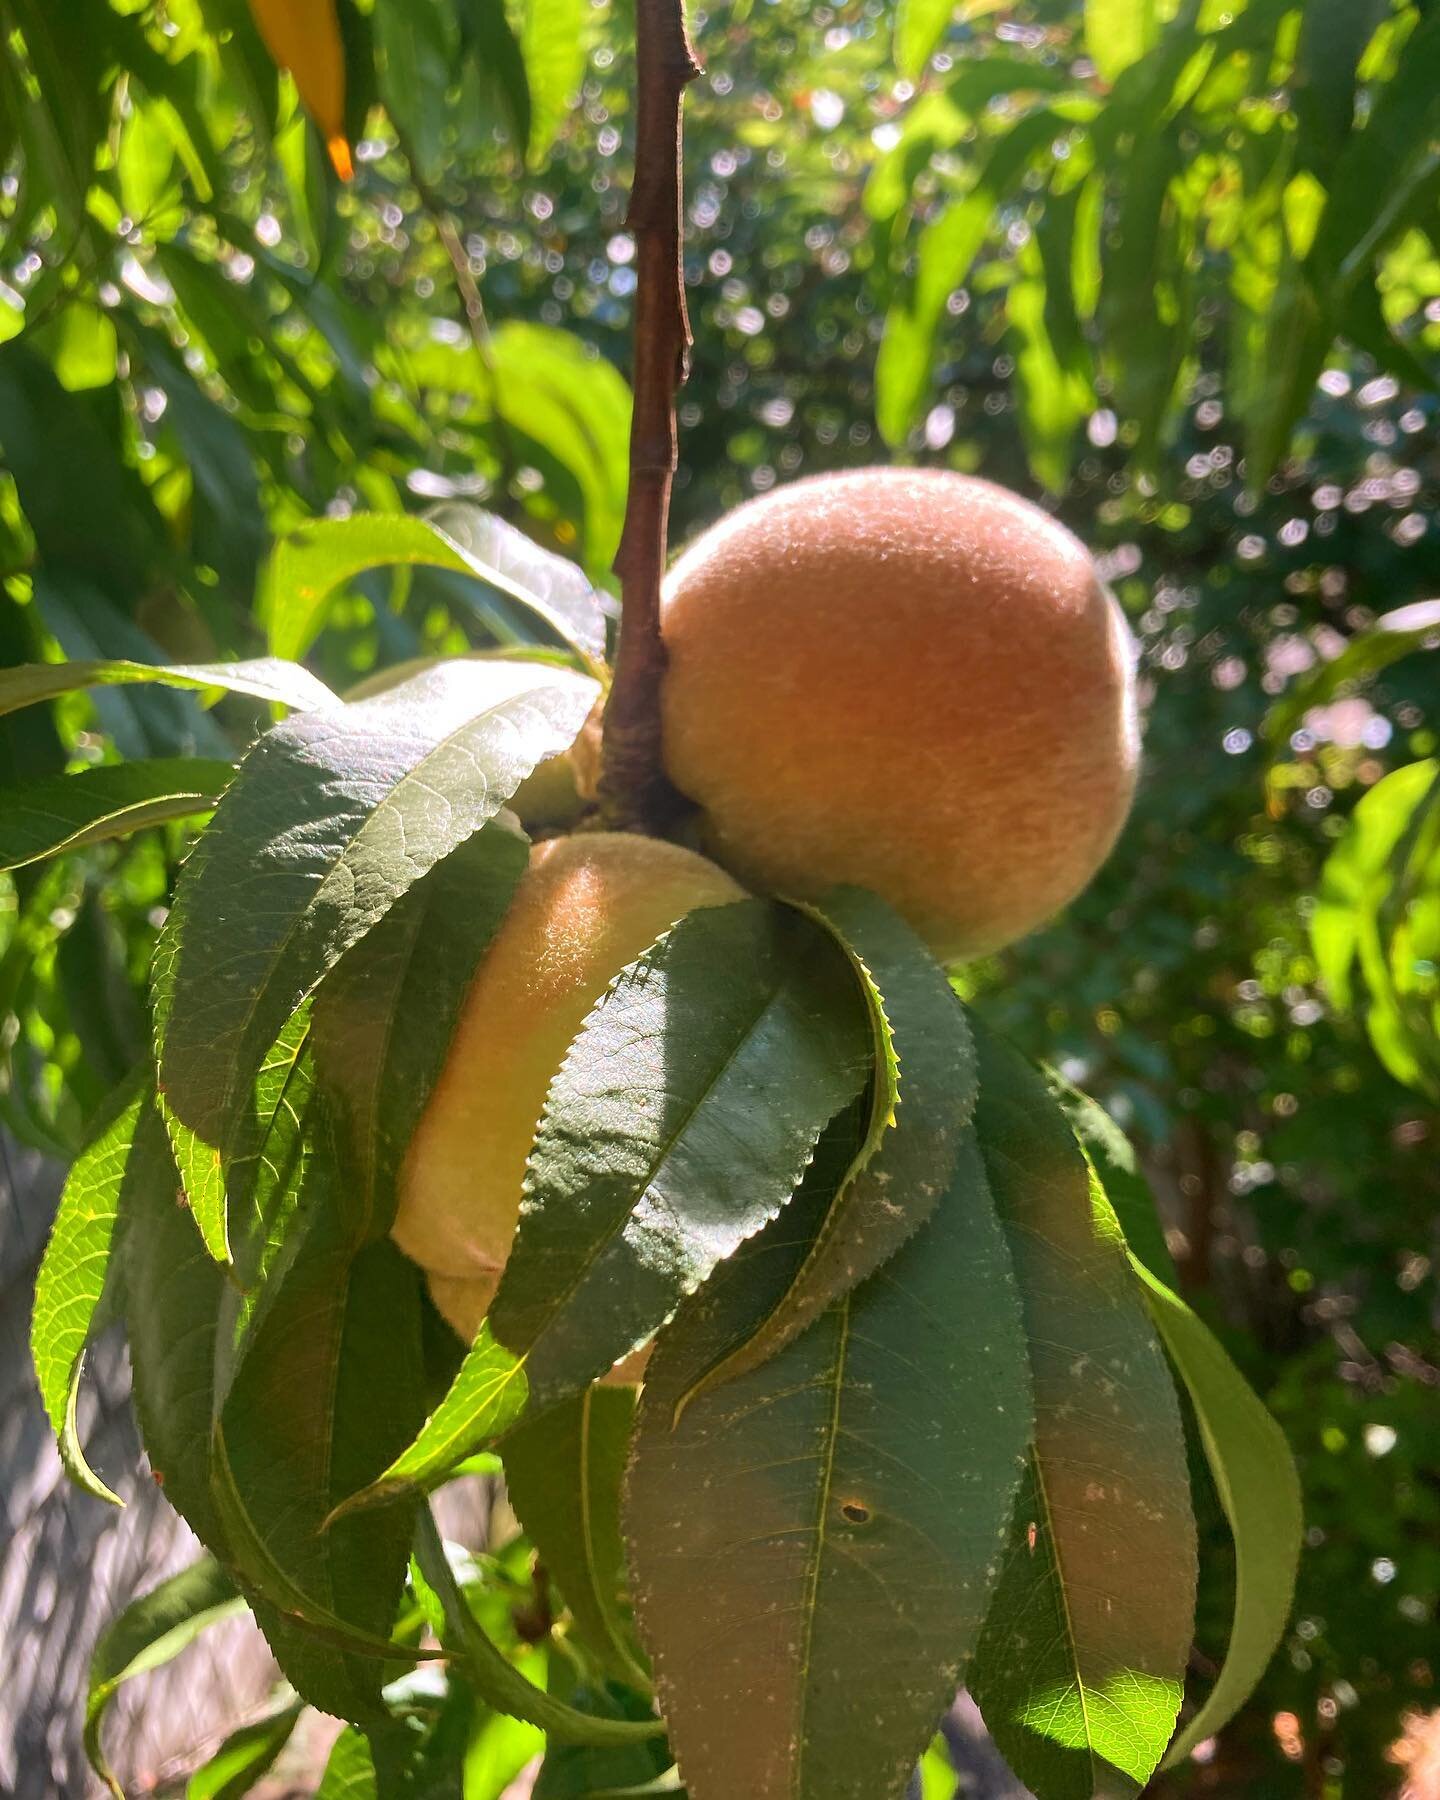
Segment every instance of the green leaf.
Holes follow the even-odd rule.
[[[898,0],[894,23],[895,62],[899,74],[912,82],[918,79],[948,28],[955,11],[955,0]]]
[[[584,561],[595,574],[608,569],[618,547],[628,488],[628,452],[632,402],[630,389],[618,370],[571,333],[544,325],[510,319],[495,330],[490,343],[495,408],[504,421],[556,459],[579,485],[584,505]],[[558,17],[567,11],[572,0],[532,0],[532,11]]]
[[[71,1480],[92,1496],[120,1505],[119,1497],[88,1467],[76,1430],[76,1404],[85,1348],[103,1292],[112,1251],[125,1173],[142,1108],[149,1100],[134,1077],[112,1095],[94,1133],[69,1172],[36,1282],[31,1331],[31,1348],[42,1402],[58,1440],[61,1460]]]
[[[1084,37],[1085,49],[1102,80],[1111,84],[1132,64],[1140,60],[1158,39],[1160,14],[1157,0],[1084,0]]]
[[[273,1765],[287,1745],[303,1709],[300,1703],[293,1703],[270,1717],[242,1727],[231,1733],[212,1757],[190,1777],[185,1790],[185,1800],[242,1800],[254,1791],[256,1783]]]
[[[638,1743],[606,1747],[556,1743],[549,1746],[534,1786],[531,1800],[592,1800],[599,1794],[651,1789],[674,1762],[663,1737],[653,1737]],[[548,1670],[548,1692],[587,1715],[605,1719],[643,1720],[652,1716],[647,1700],[621,1686],[582,1679],[571,1660],[563,1655],[551,1655]]]
[[[494,1341],[487,1318],[442,1399],[413,1442],[374,1481],[339,1504],[332,1515],[336,1519],[371,1506],[382,1505],[413,1492],[427,1491],[450,1477],[476,1449],[501,1437],[524,1413],[529,1395],[523,1361]]]
[[[1281,1640],[1290,1613],[1304,1527],[1301,1490],[1293,1459],[1283,1432],[1252,1391],[1212,1333],[1183,1301],[1138,1260],[1132,1258],[1154,1321],[1194,1405],[1203,1447],[1236,1545],[1236,1597],[1230,1642],[1222,1669],[1206,1701],[1172,1745],[1164,1764],[1175,1767],[1200,1743],[1223,1728],[1253,1691]]]
[[[306,712],[337,708],[340,702],[324,684],[299,665],[271,657],[231,663],[163,666],[124,660],[86,660],[25,665],[0,670],[0,714],[86,688],[151,682],[184,689],[238,692]]]
[[[278,1291],[256,1318],[214,1428],[215,1489],[238,1565],[274,1608],[350,1629],[364,1639],[385,1640],[397,1612],[408,1560],[414,1509],[399,1507],[323,1527],[337,1500],[367,1484],[413,1436],[423,1416],[419,1272],[386,1240],[355,1251],[326,1190],[335,1177],[316,1156],[309,1165],[302,1204],[307,1220],[298,1248],[277,1279]],[[256,1614],[289,1680],[309,1703],[358,1723],[380,1718],[384,1665],[371,1655],[352,1656],[261,1607]],[[265,1560],[251,1555],[258,1538]]]
[[[1174,1728],[1193,1629],[1196,1553],[1182,1428],[1173,1386],[1129,1266],[1117,1221],[1043,1080],[1013,1050],[976,1027],[981,1072],[976,1128],[996,1206],[1007,1235],[1024,1310],[1035,1399],[1034,1437],[1003,1568],[969,1683],[991,1732],[1019,1778],[1050,1800],[1137,1795],[1157,1766]]]
[[[1314,671],[1292,685],[1266,714],[1265,736],[1276,749],[1283,748],[1309,711],[1324,706],[1343,692],[1417,652],[1433,649],[1440,634],[1440,603],[1431,600],[1397,608],[1379,617],[1372,626],[1350,638],[1338,656],[1319,664]]]
[[[285,1022],[343,952],[359,941],[414,882],[489,821],[536,763],[568,747],[597,695],[596,683],[570,671],[460,659],[438,665],[375,697],[328,713],[291,718],[272,728],[247,755],[181,876],[155,962],[156,1055],[165,1110],[198,1225],[212,1256],[227,1256],[225,1181],[256,1070]]]
[[[501,921],[528,857],[526,839],[497,820],[449,855],[400,898],[378,925],[340,960],[319,991],[314,1010],[315,1047],[320,1080],[336,1108],[345,1150],[347,1177],[339,1198],[357,1242],[387,1233],[396,1208],[396,1179],[414,1131],[447,1055],[454,1023],[478,964]]]
[[[1093,1099],[1064,1081],[1054,1070],[1043,1070],[1046,1083],[1067,1119],[1071,1129],[1095,1171],[1116,1214],[1130,1252],[1159,1280],[1171,1285],[1178,1279],[1151,1188],[1140,1171],[1133,1147],[1109,1114]]]
[[[446,1642],[452,1653],[464,1656],[467,1672],[479,1697],[498,1709],[540,1727],[554,1742],[603,1745],[633,1744],[664,1735],[664,1723],[653,1719],[641,1721],[596,1718],[578,1711],[533,1684],[507,1660],[477,1622],[451,1570],[442,1541],[427,1507],[422,1509],[416,1535],[416,1557],[424,1576],[440,1599],[447,1627]]]
[[[531,134],[533,104],[522,50],[507,16],[504,0],[461,0],[459,11],[461,34],[479,69],[496,83],[503,97],[517,153],[522,162],[527,158]]]
[[[1067,127],[1058,114],[1047,107],[1028,112],[979,151],[975,183],[964,197],[945,208],[919,235],[914,286],[908,298],[890,307],[876,366],[876,418],[887,443],[901,446],[921,412],[928,391],[935,343],[950,294],[964,283],[993,229],[1000,207],[1031,162]]]
[[[210,1489],[210,1433],[217,1327],[226,1281],[223,1270],[208,1257],[190,1218],[165,1128],[152,1099],[141,1112],[121,1191],[120,1218],[126,1237],[126,1325],[132,1365],[135,1403],[143,1443],[157,1483],[203,1542],[219,1555],[226,1554],[226,1535]]]
[[[702,1387],[713,1386],[763,1362],[820,1316],[831,1303],[883,1265],[933,1211],[954,1173],[961,1137],[973,1111],[976,1093],[976,1056],[964,1012],[943,971],[909,927],[883,903],[861,890],[842,890],[806,911],[835,936],[861,983],[871,1021],[874,1067],[868,1128],[853,1167],[821,1225],[789,1291],[751,1339],[702,1380]]]
[[[582,85],[588,46],[588,10],[584,0],[522,0],[520,40],[532,102],[530,166],[539,167],[547,157]]]
[[[961,1793],[958,1777],[946,1749],[944,1739],[937,1737],[922,1759],[919,1770],[919,1800],[958,1800]]]
[[[591,1386],[538,1416],[524,1421],[504,1440],[504,1467],[510,1500],[549,1575],[554,1579],[575,1620],[575,1636],[604,1673],[642,1692],[648,1691],[649,1676],[637,1662],[622,1596],[626,1578],[620,1526],[620,1485],[627,1458],[635,1409],[635,1392],[627,1387]]]
[[[792,1195],[825,1125],[856,1095],[868,1073],[871,1048],[865,1010],[843,955],[811,921],[775,903],[755,900],[693,912],[619,976],[586,1021],[550,1087],[527,1171],[517,1233],[488,1319],[495,1340],[523,1358],[533,1405],[543,1406],[583,1387],[645,1341],[718,1263],[774,1216]]]
[[[412,515],[379,513],[307,522],[279,540],[267,567],[257,608],[276,656],[297,657],[305,653],[320,632],[332,599],[358,575],[372,569],[397,566],[438,568],[475,579],[526,607],[563,642],[590,660],[604,654],[604,622],[591,587],[579,569],[535,545],[518,530],[476,508],[456,507],[439,515],[449,529]]]
[[[430,183],[443,177],[447,135],[447,94],[453,83],[459,48],[459,31],[453,8],[436,0],[405,0],[405,4],[380,6],[373,15],[377,72],[382,98],[420,181]]]
[[[213,806],[234,773],[231,764],[199,758],[173,758],[105,765],[73,774],[49,777],[0,794],[0,869],[16,868],[56,854],[130,833],[153,824],[194,815]]]
[[[101,1737],[106,1710],[115,1693],[126,1681],[166,1665],[210,1626],[247,1610],[230,1577],[212,1557],[205,1556],[129,1605],[107,1628],[98,1641],[91,1663],[85,1713],[84,1744],[91,1765],[118,1800],[124,1800],[123,1792],[106,1762]]]
[[[774,1224],[721,1267],[663,1333],[647,1372],[627,1493],[626,1524],[637,1614],[690,1800],[783,1795],[789,1800],[898,1800],[954,1691],[980,1632],[1032,1423],[1016,1286],[974,1143],[968,1135],[951,1185],[933,1216],[887,1265],[762,1366],[693,1399],[672,1427],[677,1402],[700,1375],[767,1315],[794,1278],[848,1163],[854,1142],[842,1128],[828,1134],[806,1186]]]

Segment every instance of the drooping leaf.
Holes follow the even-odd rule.
[[[93,1135],[69,1171],[36,1283],[30,1343],[41,1399],[57,1439],[66,1473],[87,1493],[119,1505],[119,1498],[88,1466],[76,1431],[76,1401],[85,1348],[104,1289],[120,1207],[122,1184],[142,1109],[150,1103],[142,1074],[126,1082],[111,1098]]]
[[[504,1465],[509,1496],[527,1534],[570,1609],[579,1641],[604,1674],[643,1692],[648,1690],[648,1674],[639,1666],[621,1595],[626,1581],[620,1525],[620,1484],[628,1453],[635,1408],[634,1389],[596,1385],[521,1423],[504,1441]]]
[[[1304,1525],[1299,1481],[1286,1437],[1237,1370],[1217,1340],[1195,1313],[1136,1258],[1135,1265],[1151,1314],[1194,1405],[1205,1453],[1234,1538],[1236,1554],[1236,1595],[1230,1642],[1222,1668],[1205,1702],[1172,1745],[1164,1762],[1171,1767],[1188,1757],[1195,1746],[1223,1728],[1253,1691],[1281,1640],[1291,1609]]]
[[[645,1341],[721,1260],[773,1218],[794,1191],[824,1126],[854,1097],[868,1074],[872,1051],[865,1009],[846,961],[828,935],[794,911],[763,900],[694,911],[619,977],[586,1021],[550,1087],[527,1172],[518,1229],[488,1321],[495,1340],[523,1358],[533,1406],[543,1406],[583,1387]]]
[[[163,1122],[152,1101],[142,1109],[121,1191],[121,1220],[127,1236],[126,1319],[136,1409],[143,1443],[155,1480],[205,1545],[220,1556],[226,1553],[225,1534],[210,1489],[210,1431],[217,1325],[227,1278],[206,1252],[192,1223]]]
[[[1113,1119],[1094,1099],[1068,1084],[1052,1069],[1043,1073],[1075,1136],[1098,1175],[1118,1219],[1130,1252],[1160,1281],[1173,1286],[1178,1278],[1150,1186],[1140,1171],[1134,1149]]]
[[[191,1776],[185,1788],[185,1800],[244,1800],[276,1761],[290,1740],[303,1708],[298,1702],[288,1705],[271,1716],[234,1730],[208,1761]]]
[[[415,881],[486,823],[537,763],[569,746],[595,699],[596,683],[566,670],[462,660],[437,665],[378,696],[325,714],[292,718],[271,729],[248,754],[181,877],[155,962],[156,1051],[162,1099],[198,1225],[213,1256],[227,1255],[225,1178],[255,1071],[288,1017],[344,951],[360,940]]]
[[[440,1600],[446,1626],[446,1641],[453,1653],[463,1656],[471,1681],[480,1697],[500,1710],[542,1728],[554,1742],[602,1745],[630,1745],[663,1736],[664,1727],[661,1721],[605,1718],[587,1715],[531,1683],[491,1641],[472,1612],[451,1568],[428,1507],[423,1507],[416,1534],[416,1556],[421,1570]]]
[[[89,1762],[118,1800],[125,1797],[105,1758],[101,1736],[106,1711],[115,1693],[128,1680],[161,1667],[172,1660],[211,1625],[245,1612],[245,1603],[228,1574],[214,1558],[206,1555],[130,1604],[105,1630],[98,1642],[91,1662],[85,1712],[84,1743]]]
[[[671,1768],[673,1759],[662,1735],[619,1747],[555,1743],[549,1746],[534,1785],[533,1800],[593,1800],[594,1795],[646,1788]],[[586,1714],[600,1718],[641,1721],[652,1716],[648,1701],[624,1687],[581,1677],[570,1658],[552,1654],[548,1669],[548,1690],[556,1698]]]
[[[162,666],[122,660],[83,660],[25,665],[0,670],[0,714],[89,687],[148,683],[193,690],[219,690],[241,693],[307,712],[338,708],[339,700],[321,681],[300,665],[271,657],[231,663]]]
[[[188,817],[214,806],[234,772],[231,764],[200,758],[175,758],[104,765],[74,774],[51,777],[0,793],[0,869],[10,869],[170,820]]]
[[[215,1489],[237,1562],[273,1607],[290,1611],[291,1593],[271,1586],[271,1565],[279,1566],[294,1588],[327,1624],[331,1615],[365,1638],[388,1638],[404,1582],[414,1510],[401,1506],[322,1527],[338,1499],[367,1484],[413,1436],[423,1415],[419,1272],[386,1240],[355,1251],[325,1188],[337,1176],[317,1158],[307,1170],[304,1236],[278,1278],[278,1290],[251,1330],[214,1427]],[[304,1698],[325,1710],[360,1723],[380,1717],[384,1664],[324,1644],[262,1607],[257,1614],[288,1678]],[[249,1557],[254,1537],[263,1542],[267,1563],[257,1567]]]
[[[496,1440],[522,1416],[527,1404],[528,1390],[523,1361],[494,1341],[487,1318],[441,1400],[413,1442],[369,1485],[336,1506],[335,1518],[413,1493],[427,1491],[448,1478],[479,1447]]]
[[[1138,1794],[1160,1761],[1175,1725],[1193,1626],[1196,1555],[1181,1419],[1164,1358],[1131,1273],[1118,1223],[1042,1078],[1010,1048],[976,1027],[981,1072],[976,1128],[995,1203],[1006,1232],[1023,1305],[1035,1397],[1034,1435],[999,1581],[969,1682],[995,1740],[1020,1778],[1049,1800],[1082,1800]]]
[[[853,1152],[853,1138],[840,1128],[827,1135],[805,1188],[770,1227],[723,1264],[662,1335],[647,1372],[626,1502],[626,1528],[638,1615],[686,1792],[696,1800],[900,1800],[975,1645],[996,1573],[1032,1418],[1015,1283],[973,1139],[966,1139],[951,1185],[934,1214],[887,1264],[765,1364],[694,1398],[672,1425],[677,1404],[698,1376],[763,1319],[792,1281]]]
[[[365,571],[393,566],[438,568],[478,580],[527,608],[564,643],[591,659],[604,651],[604,622],[589,583],[577,567],[544,551],[514,527],[474,507],[457,507],[441,512],[437,524],[406,514],[354,514],[344,519],[310,521],[279,540],[267,569],[259,607],[275,654],[298,657],[307,650],[321,630],[330,601],[346,584]]]
[[[529,854],[524,837],[497,820],[449,855],[399,899],[382,921],[336,965],[317,996],[313,1020],[320,1079],[337,1108],[347,1156],[347,1177],[338,1199],[358,1243],[386,1233],[394,1217],[399,1168],[448,1050],[452,1029],[475,970],[504,914]]]
[[[879,900],[860,890],[841,890],[808,912],[834,934],[861,983],[871,1021],[874,1061],[869,1124],[855,1164],[821,1225],[789,1291],[754,1336],[704,1378],[707,1387],[758,1365],[820,1316],[831,1303],[877,1269],[923,1224],[948,1186],[976,1097],[975,1052],[964,1012],[945,975],[910,928]]]

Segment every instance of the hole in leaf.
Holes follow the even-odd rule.
[[[856,1524],[863,1524],[868,1523],[871,1517],[870,1509],[859,1500],[846,1500],[841,1506],[842,1515],[849,1521]]]

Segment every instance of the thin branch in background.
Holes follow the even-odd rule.
[[[637,280],[634,326],[634,404],[630,448],[630,484],[623,532],[614,567],[621,584],[621,625],[614,680],[605,714],[600,791],[603,822],[611,829],[660,832],[682,812],[685,803],[665,778],[661,757],[660,687],[666,661],[659,623],[660,590],[665,568],[670,494],[678,455],[675,397],[686,376],[691,338],[685,301],[682,256],[682,113],[684,88],[702,71],[685,30],[682,0],[636,0],[637,93],[635,171],[627,224],[635,239]]]

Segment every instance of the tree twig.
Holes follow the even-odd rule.
[[[637,282],[634,322],[634,407],[630,447],[630,483],[623,532],[613,567],[621,582],[621,624],[614,679],[605,714],[600,789],[602,820],[611,829],[661,832],[685,806],[664,775],[661,758],[660,690],[665,660],[659,620],[660,589],[665,567],[670,494],[678,455],[674,396],[686,377],[690,339],[681,254],[683,90],[701,71],[686,31],[682,0],[636,0],[637,93],[635,171],[627,223],[635,239]]]

